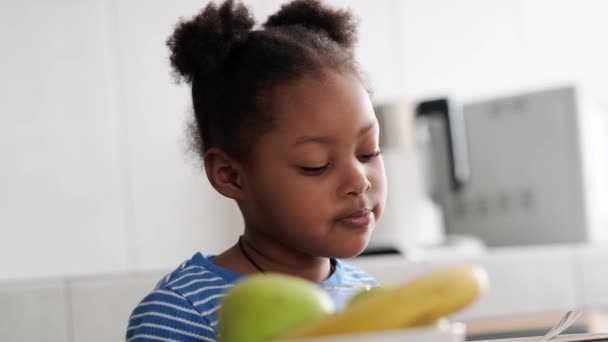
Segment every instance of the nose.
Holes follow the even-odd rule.
[[[371,190],[372,186],[371,182],[369,181],[365,167],[359,162],[355,162],[345,168],[343,175],[343,181],[339,191],[340,195],[345,197],[352,196],[356,197],[362,195],[362,194]]]

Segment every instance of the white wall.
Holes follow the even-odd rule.
[[[0,154],[2,158],[0,173],[0,278],[52,275],[79,272],[105,272],[125,269],[127,240],[125,218],[127,207],[126,193],[123,182],[123,143],[120,129],[122,120],[116,100],[112,40],[106,30],[108,18],[104,4],[93,1],[67,1],[49,2],[40,0],[24,2],[12,1],[3,3],[0,13],[0,39],[2,46],[0,57],[0,86],[2,97],[0,104]]]
[[[0,38],[3,43],[0,64],[2,98],[0,108],[0,279],[69,275],[170,268],[197,251],[217,252],[229,245],[241,230],[241,220],[234,204],[213,192],[196,162],[188,157],[183,131],[189,110],[187,87],[173,84],[169,71],[165,41],[178,17],[191,15],[206,1],[66,0],[6,0],[0,12]],[[362,18],[360,44],[357,52],[374,85],[377,101],[384,102],[403,96],[411,99],[447,93],[463,98],[473,98],[577,80],[608,109],[607,46],[602,43],[602,32],[608,32],[608,24],[601,16],[608,8],[602,1],[480,0],[410,0],[356,1],[333,0],[353,7]],[[281,0],[249,0],[261,19],[274,11]]]
[[[407,0],[401,4],[401,31],[403,44],[405,92],[411,98],[446,93],[465,100],[573,82],[578,83],[608,110],[608,83],[605,78],[608,73],[608,46],[603,43],[608,23],[600,17],[608,10],[608,3],[594,0],[498,0],[494,1],[472,0],[449,1],[443,0]]]

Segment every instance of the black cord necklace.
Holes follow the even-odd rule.
[[[240,250],[243,255],[259,272],[264,273],[266,272],[251,258],[251,257],[245,250],[242,240],[243,240],[243,236],[240,236],[238,240],[238,245]]]
[[[243,240],[243,236],[241,235],[238,240],[238,246],[240,250],[243,255],[251,264],[253,266],[261,273],[265,273],[265,272],[253,259],[246,251],[244,247]],[[334,273],[335,269],[335,265],[336,263],[335,259],[330,259],[330,276]]]

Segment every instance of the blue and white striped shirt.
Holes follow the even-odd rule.
[[[204,257],[201,253],[197,253],[175,270],[163,278],[152,292],[145,297],[132,312],[126,334],[127,341],[216,341],[217,329],[217,311],[225,291],[234,285],[243,276],[230,270],[218,266],[209,261],[209,257]],[[335,271],[329,278],[320,283],[321,286],[331,286],[349,284],[360,284],[375,285],[376,281],[361,269],[336,260]]]

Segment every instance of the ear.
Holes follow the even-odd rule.
[[[221,194],[231,199],[240,200],[244,198],[243,183],[243,169],[240,163],[233,159],[220,149],[214,147],[205,152],[204,158],[204,165],[207,176],[212,186]]]

